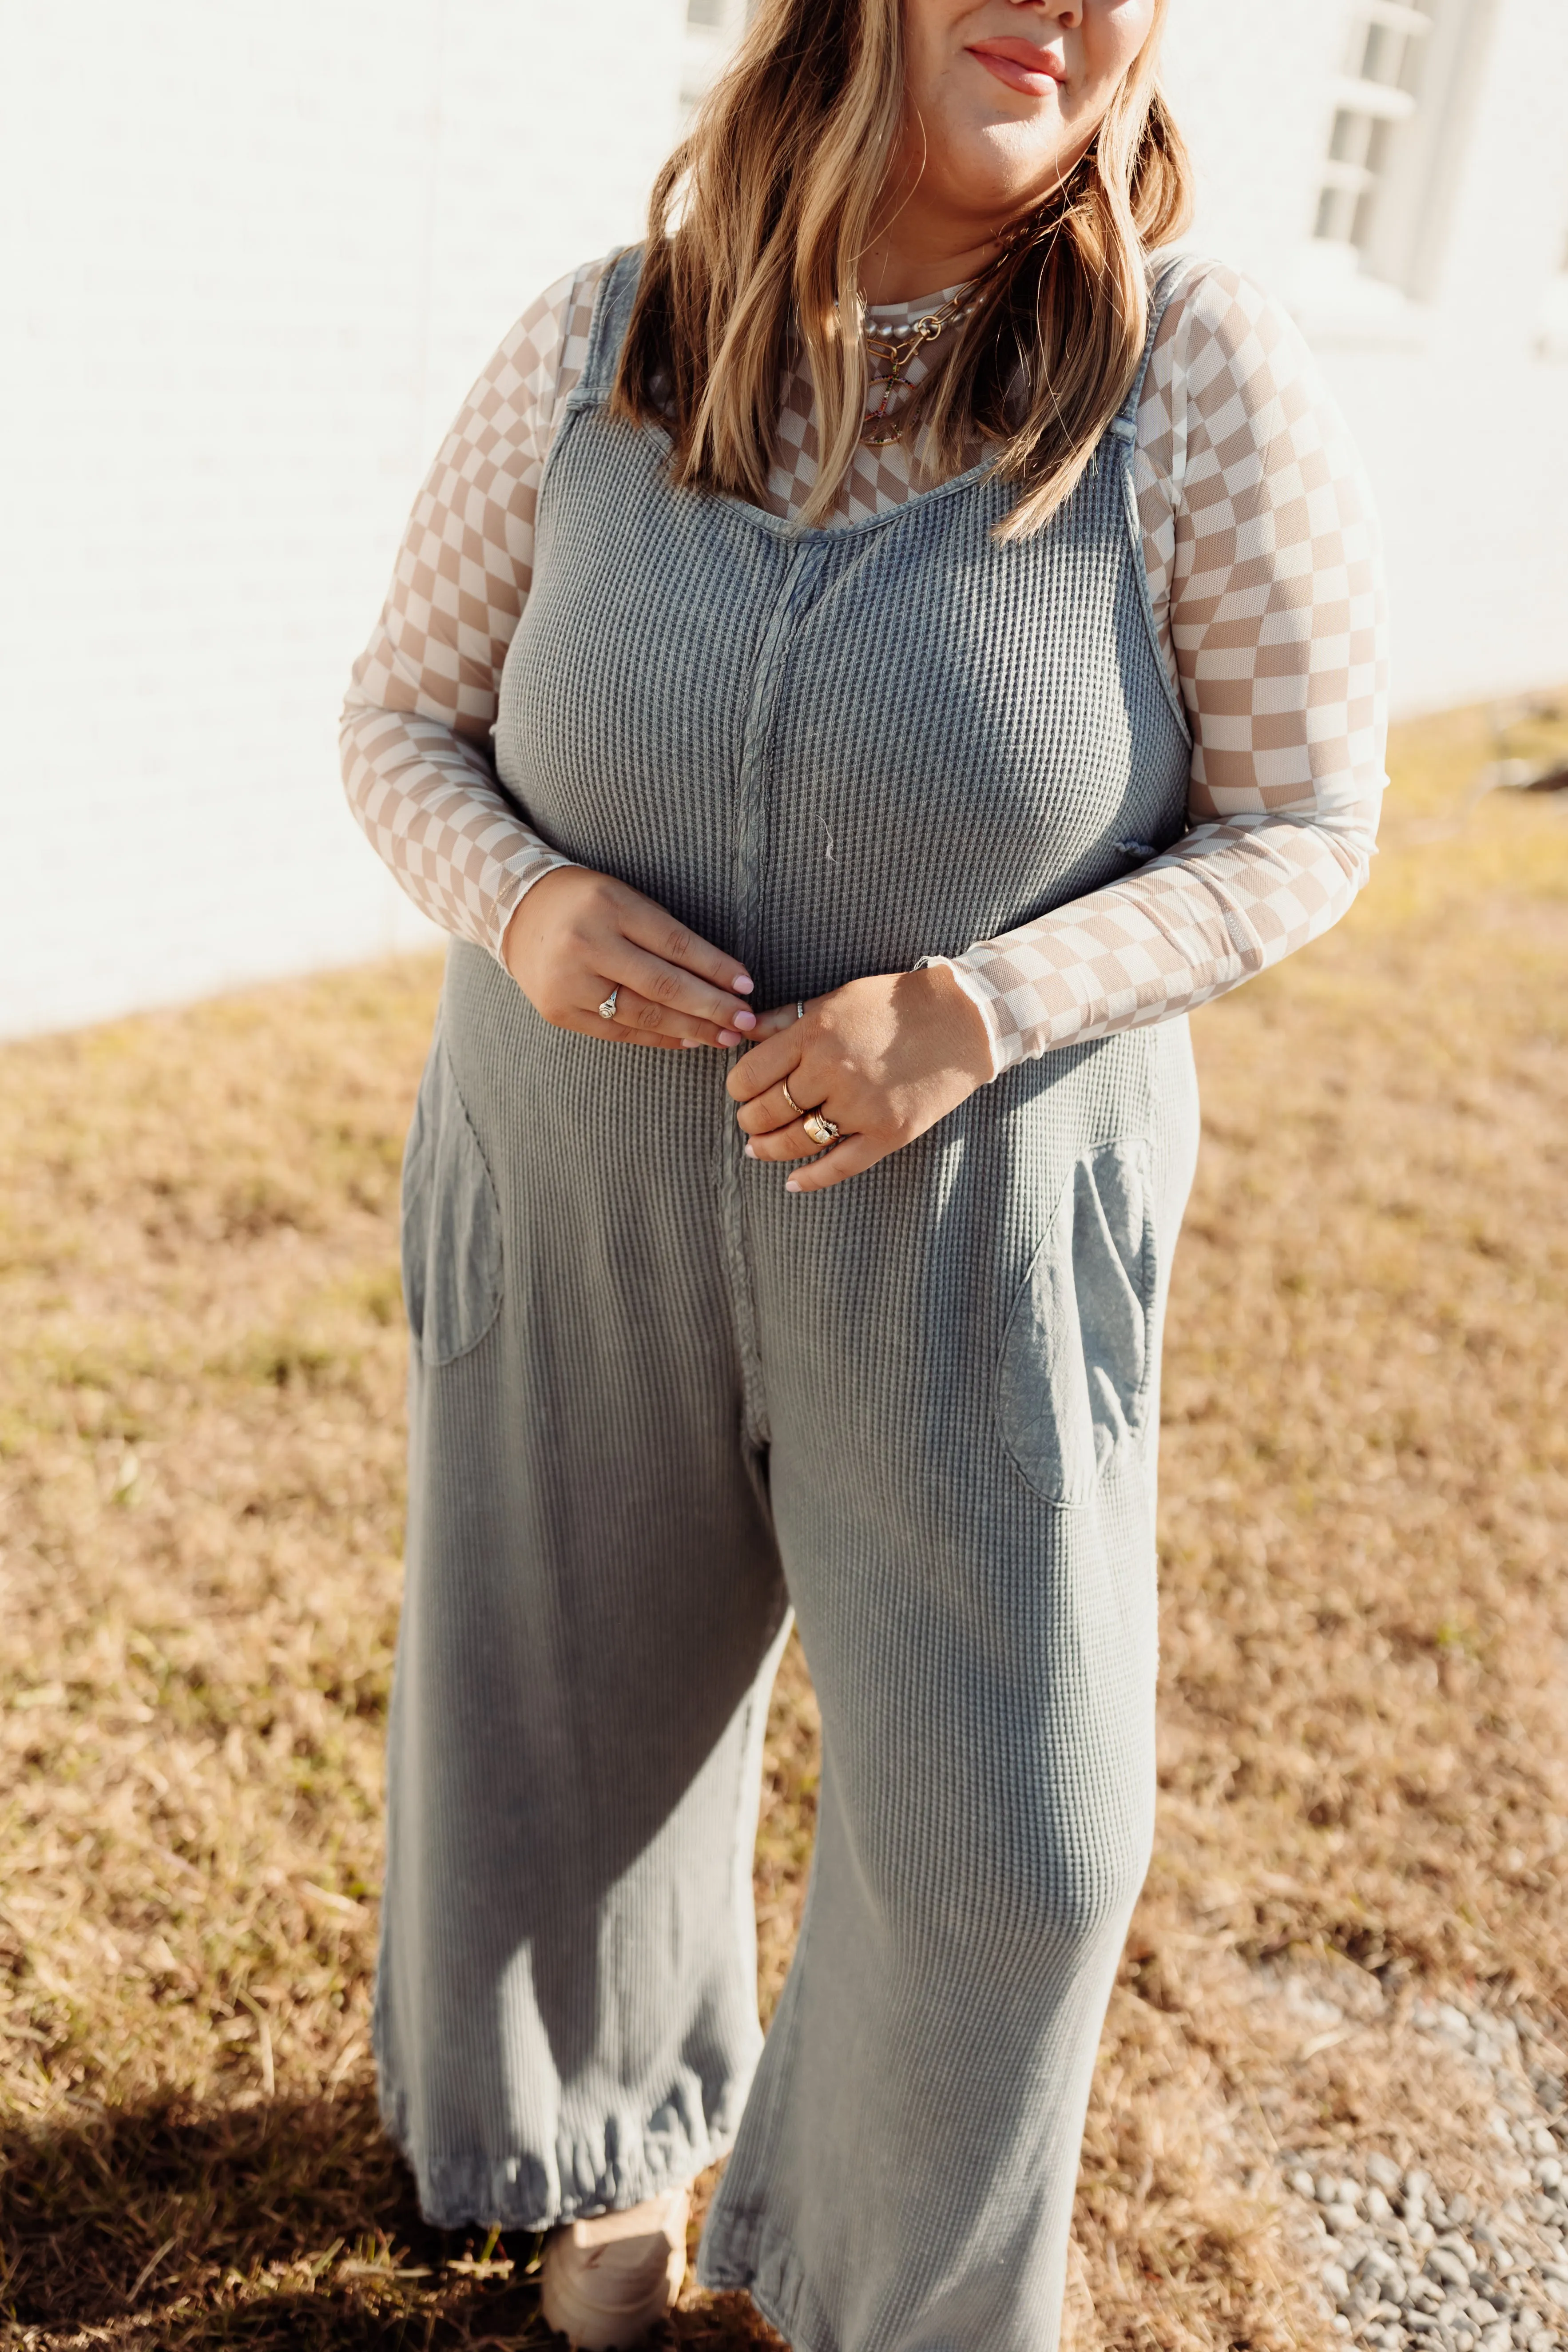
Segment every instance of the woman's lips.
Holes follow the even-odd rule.
[[[968,53],[1008,87],[1030,95],[1042,96],[1066,79],[1064,68],[1048,53],[1025,42],[1009,38],[971,46]]]

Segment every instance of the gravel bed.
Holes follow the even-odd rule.
[[[1563,2077],[1550,2065],[1532,2022],[1442,2003],[1421,2003],[1411,2021],[1479,2069],[1496,2098],[1490,2123],[1500,2156],[1497,2195],[1486,2202],[1443,2189],[1441,2150],[1433,2150],[1427,2168],[1402,2169],[1387,2156],[1373,2154],[1354,2164],[1289,2153],[1281,2158],[1286,2184],[1308,2206],[1305,2225],[1321,2283],[1336,2311],[1335,2329],[1356,2343],[1419,2352],[1564,2352],[1568,2340],[1568,2113]]]

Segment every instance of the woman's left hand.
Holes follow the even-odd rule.
[[[864,978],[807,1003],[802,1018],[793,1004],[776,1009],[760,1020],[756,1039],[726,1080],[751,1156],[762,1160],[812,1160],[785,1187],[798,1192],[821,1191],[866,1171],[933,1126],[994,1075],[989,1036],[979,1010],[944,966]],[[803,1119],[817,1110],[838,1128],[839,1138],[825,1147],[805,1133]]]

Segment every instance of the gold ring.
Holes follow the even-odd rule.
[[[616,1018],[618,995],[618,984],[613,986],[608,995],[598,1004],[597,1011],[606,1022],[614,1022]]]
[[[816,1110],[803,1120],[804,1131],[816,1143],[826,1146],[837,1139],[840,1133],[838,1126],[820,1110]]]
[[[802,1110],[790,1090],[787,1081],[782,1082],[782,1090],[785,1102],[797,1117],[802,1116]]]

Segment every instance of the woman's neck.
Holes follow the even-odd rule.
[[[917,226],[901,220],[862,256],[859,282],[868,305],[873,308],[915,301],[964,283],[978,275],[994,257],[998,248],[993,237],[963,243],[966,227],[956,224],[945,233],[934,224],[932,233],[921,234]],[[966,232],[973,241],[973,227]]]

